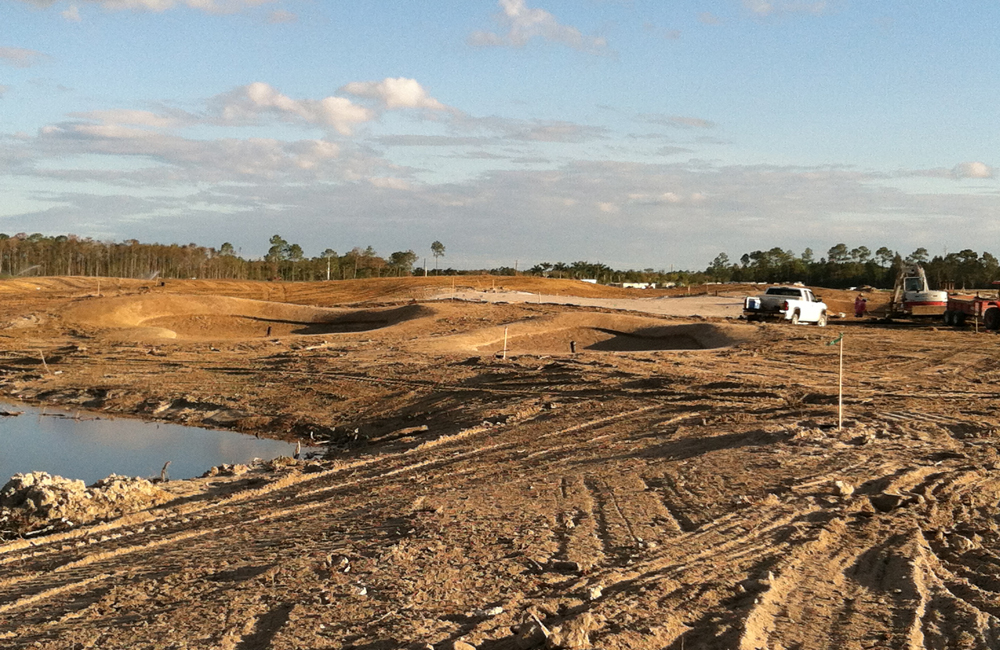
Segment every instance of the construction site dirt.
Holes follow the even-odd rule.
[[[199,280],[155,282],[48,277],[0,282],[0,392],[10,399],[126,417],[191,424],[328,446],[324,458],[268,459],[251,465],[218,467],[188,481],[121,481],[77,491],[7,484],[0,504],[0,646],[7,648],[350,648],[370,650],[397,648],[819,649],[1000,647],[1000,462],[995,414],[1000,338],[968,327],[878,326],[852,316],[854,292],[815,289],[836,316],[827,327],[740,321],[740,296],[758,289],[720,286],[698,290],[638,291],[541,278],[436,277],[319,283],[263,283]],[[843,355],[843,428],[837,428],[840,351]],[[69,494],[101,503],[75,514]]]

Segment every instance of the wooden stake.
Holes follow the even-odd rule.
[[[529,612],[530,616],[539,627],[540,630],[545,638],[549,637],[551,633],[543,623],[539,619],[533,612]]]
[[[40,350],[39,352],[42,363],[46,373],[49,373],[49,368],[44,357],[44,353]]]
[[[508,333],[508,327],[505,327],[504,337],[503,358],[504,361],[506,358],[507,353]]]
[[[842,430],[843,416],[843,353],[844,343],[842,334],[839,344],[840,350],[839,388],[838,401],[838,430]]]

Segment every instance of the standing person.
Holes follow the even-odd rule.
[[[862,294],[858,294],[857,298],[855,299],[854,306],[855,314],[856,318],[861,318],[865,315],[867,307],[867,301]]]

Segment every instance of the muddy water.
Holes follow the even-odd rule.
[[[129,476],[158,477],[165,461],[172,461],[167,471],[171,479],[198,477],[211,467],[225,463],[244,463],[256,458],[268,460],[280,456],[292,456],[295,445],[284,442],[258,438],[234,432],[210,430],[129,419],[109,419],[85,412],[73,413],[0,402],[0,411],[21,412],[19,416],[0,416],[0,487],[12,474],[36,471],[82,480],[89,484],[112,473]]]

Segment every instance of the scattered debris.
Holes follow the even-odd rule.
[[[55,520],[63,521],[66,527],[117,517],[164,503],[173,497],[145,479],[111,475],[87,487],[82,480],[73,480],[40,472],[14,475],[0,490],[0,529],[9,533],[22,534],[48,526]]]

